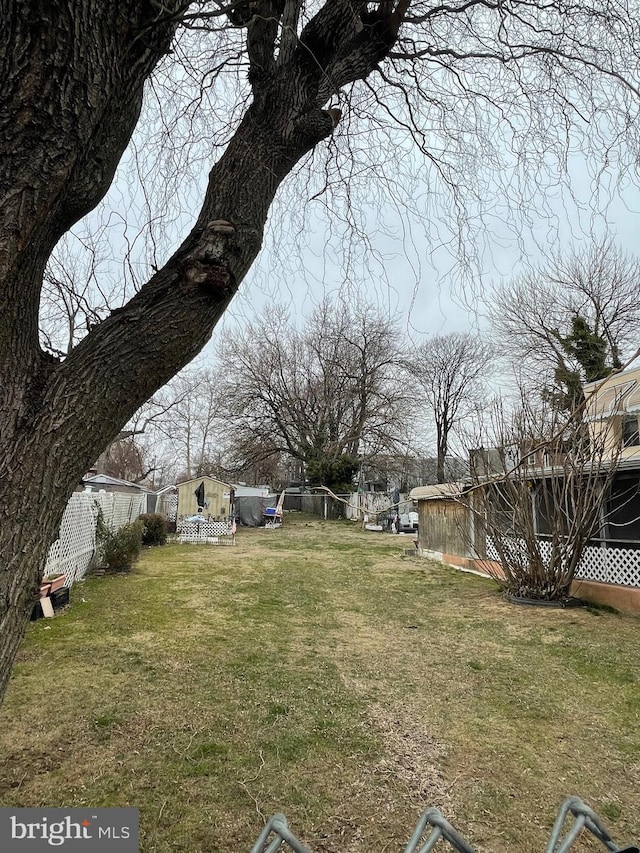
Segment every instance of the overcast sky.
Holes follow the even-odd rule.
[[[306,316],[323,297],[339,293],[366,298],[400,320],[407,333],[418,338],[426,334],[485,328],[483,301],[491,299],[491,288],[543,260],[545,253],[586,247],[593,238],[613,237],[618,246],[632,253],[640,250],[640,191],[616,172],[615,149],[607,159],[610,171],[600,174],[595,154],[589,161],[581,155],[578,135],[568,164],[571,180],[570,191],[554,164],[563,152],[511,154],[501,122],[483,130],[491,138],[504,167],[483,175],[483,154],[468,148],[468,160],[455,151],[451,162],[460,164],[457,174],[472,184],[461,192],[467,195],[467,232],[458,232],[438,170],[405,141],[390,155],[383,141],[375,150],[360,149],[364,177],[353,191],[354,213],[368,246],[340,225],[345,213],[340,207],[341,193],[316,197],[323,180],[322,151],[313,161],[311,170],[292,179],[282,187],[272,208],[263,249],[233,302],[224,322],[241,322],[275,301],[290,306],[294,315]],[[149,276],[152,265],[161,266],[188,232],[198,212],[212,156],[208,137],[203,130],[201,148],[187,151],[177,139],[165,165],[166,138],[154,135],[152,115],[137,134],[103,206],[88,218],[88,229],[103,225],[105,250],[120,255],[120,260],[104,262],[116,281],[127,268],[126,253],[129,248],[139,283]],[[446,160],[446,138],[434,132],[434,148]],[[153,239],[145,243],[145,226],[153,221]],[[336,148],[340,147],[341,122],[336,132]],[[467,264],[460,260],[461,249],[467,254]],[[138,162],[131,154],[137,144]],[[214,350],[210,343],[205,358]]]
[[[435,223],[430,233],[406,211],[401,221],[392,207],[376,210],[368,220],[378,257],[350,286],[391,312],[399,314],[410,334],[438,333],[486,327],[483,317],[483,299],[490,299],[492,285],[525,271],[528,265],[539,263],[549,251],[587,246],[591,240],[611,236],[620,247],[633,254],[640,250],[640,191],[631,184],[619,189],[604,181],[594,185],[581,158],[573,157],[572,184],[575,199],[561,187],[552,198],[540,200],[539,211],[529,209],[530,224],[513,222],[508,226],[496,216],[489,216],[486,228],[478,228],[473,235],[479,262],[479,267],[462,268],[454,247],[446,247],[441,223]],[[296,270],[297,260],[289,272],[283,267],[281,258],[274,260],[271,242],[276,224],[270,222],[271,237],[230,307],[229,320],[241,320],[270,302],[283,302],[298,314],[305,314],[326,294],[333,294],[343,286],[343,270],[335,253],[327,250],[327,227],[325,221],[310,215],[307,231],[307,245],[300,256],[305,270]]]

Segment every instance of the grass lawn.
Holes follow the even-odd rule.
[[[640,842],[640,619],[597,610],[547,610],[516,607],[501,600],[491,582],[426,561],[403,557],[408,538],[359,531],[353,524],[288,517],[282,530],[240,530],[235,548],[170,545],[146,552],[131,574],[90,579],[72,588],[72,607],[65,615],[31,624],[0,717],[0,806],[137,806],[141,809],[142,851],[201,853],[248,851],[271,813],[284,810],[294,833],[316,853],[401,853],[423,809],[436,804],[479,851],[543,851],[560,800],[576,793],[597,811],[620,845]],[[585,842],[579,850],[605,849]]]

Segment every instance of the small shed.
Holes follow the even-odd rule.
[[[199,513],[208,518],[219,521],[225,520],[232,514],[233,498],[233,490],[232,485],[208,476],[197,477],[177,484],[178,493],[177,514],[178,518],[191,516]]]
[[[474,546],[475,534],[472,517],[465,496],[465,491],[470,484],[455,482],[414,488],[409,495],[410,499],[417,503],[418,511],[418,549],[423,556],[432,556],[457,565],[465,565],[476,557]]]

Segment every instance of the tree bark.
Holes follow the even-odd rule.
[[[437,483],[441,484],[445,482],[445,465],[448,440],[448,437],[443,427],[438,421],[436,430],[437,432],[437,468],[436,475]]]
[[[79,479],[142,404],[200,351],[258,253],[269,208],[279,185],[303,156],[334,130],[335,118],[322,107],[338,86],[367,75],[396,39],[402,11],[390,7],[374,19],[354,23],[367,7],[342,0],[330,0],[302,30],[298,40],[275,56],[277,29],[273,22],[283,11],[277,0],[258,0],[246,33],[253,100],[222,158],[213,166],[197,223],[176,252],[127,304],[94,328],[62,362],[42,352],[38,343],[38,311],[44,269],[57,240],[104,197],[139,117],[144,84],[162,56],[169,52],[183,0],[0,0],[0,135],[4,142],[0,165],[0,537],[0,701],[29,616],[49,544],[55,537],[64,508]]]
[[[120,158],[139,117],[144,81],[171,43],[174,27],[160,24],[143,44],[135,35],[153,14],[151,4],[33,0],[3,0],[0,6],[0,137],[3,141],[3,155],[0,159],[0,474],[0,700],[35,598],[48,546],[55,537],[67,499],[110,429],[94,429],[83,438],[81,417],[75,430],[58,430],[58,422],[69,409],[71,387],[61,379],[67,367],[44,354],[38,345],[38,311],[43,272],[54,245],[71,225],[96,205],[108,188]]]

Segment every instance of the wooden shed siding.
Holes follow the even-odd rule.
[[[442,499],[422,500],[418,502],[419,528],[419,547],[423,549],[462,556],[475,556],[469,551],[470,515],[467,507],[457,501]]]
[[[178,484],[178,515],[182,517],[194,515],[198,512],[198,505],[195,492],[201,482],[204,482],[205,499],[208,503],[208,508],[204,510],[203,515],[222,520],[230,515],[230,497],[224,497],[225,493],[229,495],[229,486],[222,482],[206,476]]]

